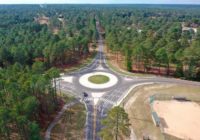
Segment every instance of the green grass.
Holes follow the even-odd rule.
[[[98,84],[103,84],[108,82],[109,81],[109,77],[108,77],[104,75],[95,75],[90,77],[89,76],[88,80],[93,83]]]

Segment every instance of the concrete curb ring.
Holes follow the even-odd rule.
[[[111,87],[115,85],[116,83],[117,85],[118,79],[115,75],[114,75],[110,73],[104,72],[91,72],[93,73],[89,73],[84,75],[80,77],[79,82],[82,86],[93,89],[103,89]],[[96,84],[89,81],[88,78],[92,76],[96,76],[94,75],[103,75],[108,77],[109,79],[109,81],[105,83],[101,84]]]

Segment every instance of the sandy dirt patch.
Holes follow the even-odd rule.
[[[168,134],[173,135],[175,136],[183,139],[200,140],[200,135],[199,131],[200,125],[200,105],[196,104],[198,103],[191,102],[187,102],[171,101],[155,101],[153,105],[154,110],[156,111],[158,115],[161,119],[161,123],[164,129],[164,132]]]
[[[200,97],[200,87],[194,86],[177,85],[171,84],[155,84],[153,85],[149,85],[138,87],[133,89],[124,101],[123,105],[125,109],[129,116],[131,127],[136,135],[137,139],[138,140],[143,140],[143,136],[145,135],[149,136],[153,140],[179,140],[181,139],[167,134],[163,135],[161,132],[160,128],[155,126],[152,120],[151,115],[151,109],[149,103],[149,97],[153,95],[158,94],[162,97],[169,97],[170,101],[172,96],[183,96],[190,100],[191,100],[198,103],[199,105]]]
[[[35,18],[35,21],[42,25],[44,24],[49,25],[49,17],[44,16],[46,15],[41,15],[43,16],[39,16],[38,18]]]

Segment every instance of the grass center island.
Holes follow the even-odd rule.
[[[104,75],[98,74],[99,75],[94,75],[89,77],[88,79],[91,83],[98,84],[102,84],[106,83],[111,79],[109,77]]]

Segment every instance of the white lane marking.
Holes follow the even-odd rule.
[[[65,76],[60,78],[62,79],[62,80],[66,82],[71,83],[73,82],[73,76]]]
[[[100,100],[105,102],[106,103],[113,105],[117,104],[116,103],[108,99],[104,98],[100,98]]]
[[[121,98],[117,101],[116,106],[120,105],[122,102],[134,88],[137,88],[135,87],[146,85],[153,84],[156,82],[147,82],[145,83],[141,83],[133,85],[133,86],[126,91],[124,93]]]
[[[91,93],[91,94],[93,98],[98,98],[102,97],[105,93],[106,92],[95,92]]]
[[[99,100],[99,98],[100,98],[106,93],[104,92],[95,92],[91,93],[91,94],[93,98],[94,103],[96,106]]]
[[[95,98],[93,99],[94,101],[94,105],[98,105],[97,104],[99,100],[99,98]]]
[[[105,69],[101,66],[103,65],[99,65],[96,69],[97,70],[103,70]]]

